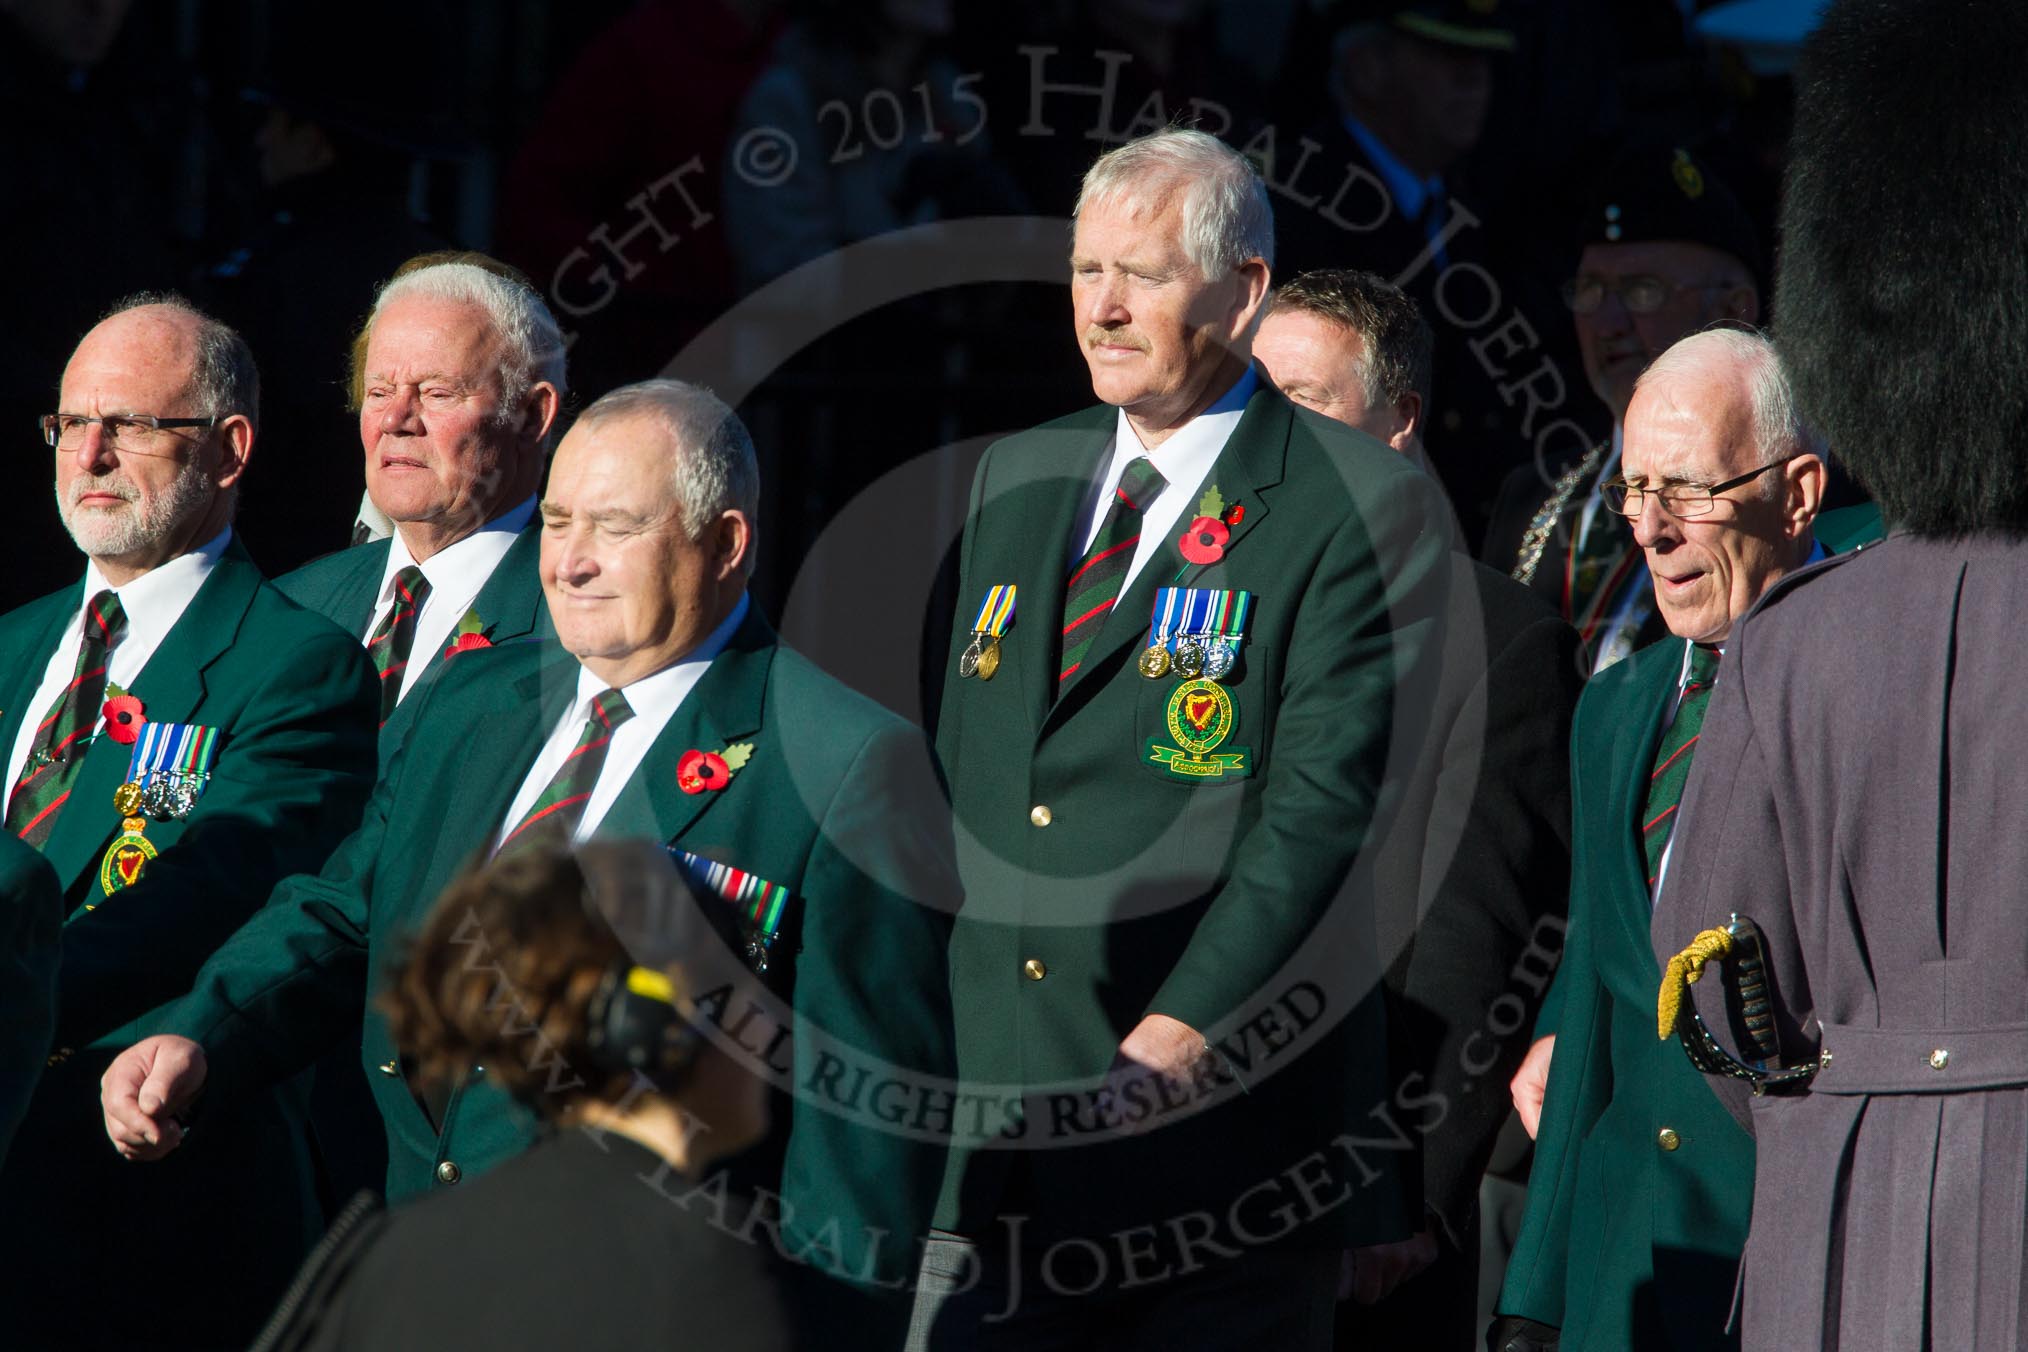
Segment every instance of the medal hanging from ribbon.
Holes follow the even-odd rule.
[[[208,782],[220,743],[216,728],[149,721],[135,740],[127,778],[113,793],[113,806],[122,819],[122,829],[102,857],[99,880],[106,897],[135,884],[159,853],[145,835],[146,819],[181,820],[189,815]]]
[[[1017,584],[999,584],[990,589],[982,604],[974,623],[970,645],[960,657],[958,669],[961,678],[976,676],[982,680],[990,680],[997,670],[1000,662],[1000,639],[1014,618]]]
[[[134,746],[127,783],[138,786],[145,814],[158,820],[182,820],[190,814],[208,782],[220,743],[217,729],[196,725],[150,722],[143,728]]]
[[[745,941],[744,958],[758,975],[767,973],[769,966],[769,955],[780,934],[792,894],[781,884],[770,882],[753,874],[671,846],[667,850],[695,883],[738,909]]]
[[[1165,588],[1158,592],[1153,609],[1148,646],[1138,662],[1142,674],[1153,680],[1173,672],[1186,679],[1209,678],[1223,681],[1235,667],[1252,605],[1251,593],[1236,590]]]

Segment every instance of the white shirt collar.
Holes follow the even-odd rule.
[[[172,629],[224,553],[232,537],[230,525],[203,544],[160,565],[121,586],[113,587],[89,558],[75,627],[80,633],[85,605],[101,591],[111,589],[119,596],[128,629],[121,645],[150,654]]]
[[[1114,447],[1106,482],[1100,486],[1099,500],[1105,500],[1118,483],[1128,462],[1145,455],[1159,469],[1169,487],[1192,488],[1205,477],[1231,435],[1258,385],[1258,375],[1250,364],[1230,389],[1204,411],[1151,451],[1145,449],[1124,408],[1117,411]]]
[[[391,537],[390,548],[375,606],[384,606],[391,601],[395,575],[405,567],[419,566],[433,593],[462,596],[468,600],[476,594],[534,515],[536,500],[533,496],[417,565],[398,531]]]
[[[750,598],[743,592],[731,613],[698,646],[672,664],[621,688],[635,721],[659,727],[667,721],[711,662],[722,652],[750,610]],[[588,716],[592,700],[609,688],[605,681],[580,664],[575,706],[567,723],[574,727]]]

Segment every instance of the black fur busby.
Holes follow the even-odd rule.
[[[1958,535],[1979,531],[2028,532],[2028,77],[2028,5],[2019,0],[1832,0],[1799,65],[1796,119],[1784,192],[1774,326],[1804,416],[1875,496],[1890,524],[1928,535]]]

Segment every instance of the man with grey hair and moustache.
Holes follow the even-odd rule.
[[[954,799],[965,893],[950,952],[961,1080],[1007,1098],[1009,1111],[954,1146],[912,1337],[929,1347],[1230,1347],[1240,1336],[1279,1348],[1327,1347],[1342,1248],[1404,1238],[1419,1225],[1390,1098],[1369,881],[1355,867],[1399,789],[1389,747],[1421,740],[1410,691],[1433,647],[1447,574],[1443,501],[1429,480],[1371,437],[1297,413],[1250,365],[1254,331],[1269,289],[1273,223],[1263,184],[1244,158],[1205,133],[1170,129],[1111,151],[1091,166],[1080,194],[1069,260],[1073,322],[1101,405],[997,444],[980,463],[961,552],[961,594],[937,741]]]
[[[799,1296],[799,1316],[830,1322],[825,1345],[894,1346],[909,1312],[904,1298],[943,1164],[940,1142],[914,1140],[825,1093],[843,1074],[822,1059],[880,1068],[885,1080],[948,1084],[948,1004],[943,955],[956,886],[943,801],[922,735],[783,647],[745,588],[753,565],[760,483],[753,444],[735,414],[706,390],[662,379],[615,390],[589,406],[562,441],[541,503],[541,581],[559,642],[503,645],[459,656],[427,693],[386,766],[361,826],[320,871],[284,879],[265,907],[204,967],[192,991],[107,1073],[102,1126],[122,1153],[173,1170],[186,1140],[179,1114],[238,1102],[343,1044],[360,1053],[385,1130],[390,1199],[457,1185],[517,1154],[535,1139],[536,1119],[476,1068],[447,1092],[416,1088],[375,997],[391,961],[467,861],[544,839],[649,838],[675,851],[701,887],[741,910],[753,963],[780,1001],[726,984],[706,1004],[796,1100],[777,1103],[775,1131],[745,1178],[777,1200],[779,1214],[742,1229],[770,1237],[813,1278]]]
[[[301,1108],[283,1092],[254,1097],[211,1123],[182,1169],[144,1178],[90,1138],[100,1074],[155,1007],[180,994],[208,957],[289,873],[317,867],[356,824],[373,779],[372,673],[356,641],[283,598],[233,537],[235,497],[258,444],[259,375],[239,335],[175,297],[148,295],[121,302],[75,348],[41,430],[52,457],[58,510],[85,559],[80,583],[0,617],[0,748],[6,830],[37,849],[55,872],[66,901],[52,1057],[0,1175],[0,1299],[17,1345],[213,1347],[245,1343],[322,1221],[294,1183],[303,1166]],[[104,1300],[107,1273],[146,1273],[159,1305]]]

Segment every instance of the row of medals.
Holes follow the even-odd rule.
[[[1225,637],[1191,636],[1180,639],[1176,644],[1173,655],[1165,643],[1158,642],[1145,649],[1138,660],[1138,669],[1147,679],[1158,680],[1173,673],[1187,679],[1208,678],[1220,682],[1230,674],[1236,662],[1237,644]]]
[[[155,773],[148,776],[145,782],[133,781],[121,784],[113,793],[113,804],[116,812],[124,819],[151,817],[159,821],[187,816],[196,802],[196,788],[191,775]],[[127,829],[139,829],[138,825]]]

